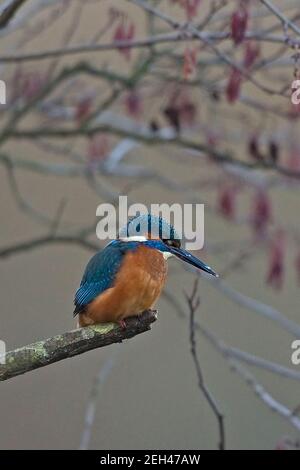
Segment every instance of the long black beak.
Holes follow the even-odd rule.
[[[218,274],[210,267],[187,251],[183,249],[174,247],[170,247],[170,252],[176,256],[178,258],[190,264],[195,267],[204,271],[218,278]]]

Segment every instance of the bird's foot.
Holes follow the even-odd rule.
[[[152,313],[153,314],[156,319],[158,315],[158,310],[156,309],[149,309],[148,311]]]
[[[149,309],[147,310],[156,315],[157,315],[158,311],[157,309]]]
[[[125,330],[127,327],[125,320],[121,319],[123,320],[119,320],[118,323],[122,330]]]

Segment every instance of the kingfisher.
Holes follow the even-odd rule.
[[[89,261],[84,272],[80,286],[76,292],[74,302],[75,306],[74,316],[79,315],[78,326],[82,327],[95,324],[110,322],[115,322],[126,328],[126,318],[140,315],[145,311],[153,308],[163,289],[167,275],[167,259],[173,256],[191,265],[212,275],[217,276],[216,272],[202,261],[181,247],[181,240],[173,226],[160,217],[149,214],[133,217],[124,228],[120,230],[118,238],[108,243],[104,249],[96,253]]]

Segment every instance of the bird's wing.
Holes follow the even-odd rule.
[[[106,246],[101,252],[95,254],[91,259],[87,265],[80,285],[75,295],[74,303],[75,305],[74,316],[85,310],[86,306],[90,303],[105,290],[112,286],[116,275],[118,271],[125,253],[130,248],[129,244],[119,241],[114,241]]]

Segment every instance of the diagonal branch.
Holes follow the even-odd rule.
[[[282,23],[284,27],[287,26],[300,36],[300,28],[288,18],[269,0],[260,0],[262,4],[264,4],[266,8],[268,8]]]
[[[112,323],[101,324],[70,331],[17,349],[6,353],[4,356],[0,356],[0,381],[4,381],[16,376],[30,371],[83,353],[98,348],[121,342],[151,329],[151,325],[157,318],[154,311],[149,310],[144,312],[142,316],[138,317],[132,317],[127,320],[125,329],[116,324]]]
[[[0,13],[0,29],[6,27],[18,10],[26,1],[27,0],[10,0],[7,5],[5,3],[4,7]]]

